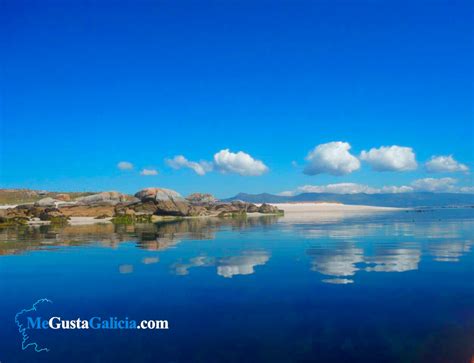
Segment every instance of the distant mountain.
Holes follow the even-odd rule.
[[[352,205],[364,205],[394,207],[436,207],[459,206],[474,206],[474,194],[448,193],[413,192],[409,193],[371,194],[360,193],[354,194],[313,193],[304,193],[293,196],[282,196],[265,193],[261,194],[252,194],[240,193],[231,198],[226,201],[239,200],[254,203],[276,203],[299,202],[334,202]]]

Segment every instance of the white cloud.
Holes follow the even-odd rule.
[[[383,146],[379,148],[373,148],[368,151],[363,151],[360,155],[360,159],[366,161],[375,171],[405,171],[417,169],[417,164],[414,153],[412,148],[394,145],[392,146]]]
[[[461,187],[459,188],[459,192],[464,193],[474,193],[474,186],[467,186],[465,187]]]
[[[197,174],[201,176],[206,174],[207,172],[212,171],[213,167],[212,163],[206,161],[194,162],[187,159],[182,155],[178,155],[171,159],[167,159],[166,161],[168,165],[174,169],[189,168],[193,170]]]
[[[118,169],[123,170],[129,170],[133,169],[133,164],[129,162],[126,161],[122,161],[117,164]]]
[[[459,190],[455,186],[457,180],[453,178],[447,177],[445,178],[425,178],[416,180],[410,184],[417,191],[441,192],[455,192]]]
[[[338,141],[318,145],[307,155],[306,159],[308,162],[303,172],[308,175],[315,175],[323,173],[326,173],[334,175],[346,175],[360,168],[360,161],[348,151],[351,149],[350,143]]]
[[[383,193],[404,193],[413,192],[414,188],[410,186],[406,186],[402,185],[404,186],[385,186],[380,189],[380,192]]]
[[[429,161],[425,163],[426,170],[431,173],[448,172],[466,172],[470,169],[464,164],[462,164],[456,161],[450,154],[446,156],[433,156]]]
[[[224,173],[234,173],[245,176],[258,176],[263,174],[269,170],[267,166],[261,161],[255,159],[247,153],[240,151],[236,153],[231,152],[229,149],[223,149],[214,155],[214,164],[215,168]]]
[[[416,191],[437,192],[464,193],[474,193],[474,186],[464,186],[460,187],[456,185],[458,181],[457,179],[446,177],[448,178],[430,178],[418,179],[414,181],[409,185],[394,186],[372,187],[364,184],[350,183],[339,183],[323,185],[307,185],[301,186],[292,191],[286,191],[279,193],[279,195],[286,196],[293,196],[302,193],[323,193],[346,194],[351,194],[364,193],[369,194],[392,193],[407,193]]]
[[[142,172],[141,170],[140,175],[145,176],[153,176],[158,174],[158,171],[154,169],[142,169]]]
[[[302,186],[297,188],[297,191],[303,193],[326,193],[345,194],[366,193],[371,194],[379,192],[379,190],[375,188],[372,188],[366,185],[354,183],[335,183],[337,184],[319,185],[308,185]]]

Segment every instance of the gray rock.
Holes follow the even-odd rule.
[[[36,206],[41,207],[57,207],[58,203],[61,203],[62,201],[49,197],[48,197],[41,199],[33,204]]]
[[[279,214],[283,212],[276,207],[275,206],[264,203],[258,208],[258,212],[262,213],[271,214]]]
[[[177,192],[173,190],[169,189],[161,188],[148,188],[141,190],[135,194],[135,197],[139,199],[143,202],[152,201],[171,201],[186,202],[184,198]]]
[[[119,203],[128,201],[131,198],[128,195],[117,192],[111,191],[113,192],[103,192],[95,194],[88,196],[77,198],[77,203],[83,205],[115,205]]]
[[[194,193],[186,197],[186,199],[189,202],[193,205],[200,205],[213,204],[219,201],[213,195],[205,193]]]

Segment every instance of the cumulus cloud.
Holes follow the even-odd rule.
[[[212,171],[213,167],[212,163],[206,161],[202,161],[198,162],[190,161],[182,155],[178,155],[171,159],[167,159],[166,161],[168,165],[174,169],[188,168],[192,170],[197,174],[201,176],[206,174],[207,172]]]
[[[367,162],[371,166],[373,170],[380,171],[407,171],[417,169],[417,164],[414,153],[412,148],[394,145],[392,146],[383,146],[379,148],[373,148],[368,151],[363,151],[360,155],[360,159]]]
[[[318,145],[307,155],[306,159],[308,162],[303,172],[308,175],[315,175],[323,173],[326,173],[334,175],[346,175],[360,168],[360,161],[348,151],[351,149],[350,143],[338,141]]]
[[[414,188],[410,186],[407,186],[403,185],[401,186],[385,186],[381,188],[380,187],[380,192],[383,193],[393,193],[391,194],[398,193],[402,193],[413,192],[414,190]]]
[[[455,160],[450,154],[446,156],[433,156],[429,161],[425,163],[425,167],[427,171],[431,173],[448,172],[466,172],[470,169],[464,164],[462,164]]]
[[[303,193],[326,193],[345,194],[366,193],[371,194],[379,192],[379,190],[375,188],[372,188],[367,185],[360,184],[354,183],[335,183],[337,184],[319,185],[308,185],[302,186],[297,188],[297,191]]]
[[[158,174],[158,171],[155,169],[146,169],[146,168],[141,170],[140,175],[145,176],[154,176]]]
[[[123,170],[129,170],[133,169],[133,164],[130,162],[124,161],[122,161],[117,164],[118,169]]]
[[[214,155],[214,165],[216,169],[224,173],[234,173],[245,176],[258,176],[263,174],[269,170],[267,166],[261,161],[255,159],[247,153],[240,151],[236,153],[232,152],[228,149],[223,149]]]
[[[346,194],[351,194],[364,193],[369,194],[392,193],[407,193],[416,191],[433,192],[469,193],[474,193],[474,186],[457,186],[457,179],[447,177],[445,178],[428,178],[418,179],[414,181],[409,185],[396,186],[392,185],[380,187],[371,187],[365,184],[351,183],[339,183],[323,185],[307,185],[301,186],[292,191],[286,191],[279,193],[279,195],[286,196],[293,196],[302,193],[323,193]]]
[[[444,178],[425,178],[416,180],[410,184],[414,189],[418,191],[441,192],[453,192],[458,191],[455,185],[457,183],[457,179],[448,177]]]

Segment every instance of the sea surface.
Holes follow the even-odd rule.
[[[194,219],[150,225],[124,226],[102,225],[0,229],[0,362],[240,362],[301,362],[400,363],[411,362],[470,363],[474,352],[474,209],[442,209],[438,210],[387,212],[376,214],[334,214],[300,219],[294,216],[239,219]],[[18,323],[25,324],[28,313],[34,317],[56,316],[69,320],[95,317],[137,320],[168,320],[168,330],[28,329],[21,335]],[[49,299],[35,305],[36,310],[30,308],[40,299]]]

